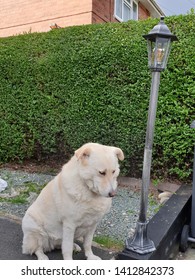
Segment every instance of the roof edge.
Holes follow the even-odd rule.
[[[165,14],[160,7],[156,2],[157,1],[151,0],[141,0],[139,1],[138,0],[138,4],[140,2],[141,3],[147,8],[153,17],[160,18],[162,16],[166,16]]]

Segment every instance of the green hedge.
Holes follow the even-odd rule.
[[[40,159],[47,155],[57,154],[65,158],[70,156],[74,150],[84,143],[90,141],[119,146],[124,150],[126,158],[122,165],[123,174],[134,176],[141,174],[151,79],[151,74],[147,67],[147,47],[142,35],[147,34],[154,25],[159,21],[155,19],[149,19],[145,21],[122,23],[80,26],[56,30],[45,33],[35,33],[0,39],[0,162],[7,162],[13,160],[21,160],[34,157]],[[188,127],[195,117],[195,58],[194,54],[195,36],[195,14],[185,16],[173,17],[166,18],[166,23],[174,34],[178,36],[179,42],[173,44],[167,70],[161,74],[161,78],[153,154],[153,173],[159,176],[174,177],[181,179],[187,179],[192,171],[193,149],[195,132]]]

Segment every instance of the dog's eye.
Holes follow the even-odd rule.
[[[113,170],[112,173],[113,175],[115,172],[115,170]]]
[[[106,174],[106,172],[104,171],[99,171],[99,174],[103,176],[107,175]]]

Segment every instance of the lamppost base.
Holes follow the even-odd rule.
[[[156,250],[155,246],[153,241],[148,238],[147,233],[147,226],[148,222],[144,223],[142,223],[138,221],[137,224],[135,233],[133,237],[126,240],[126,248],[127,250],[135,252],[139,254],[147,254]]]

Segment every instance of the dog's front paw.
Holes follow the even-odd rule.
[[[38,260],[49,260],[49,259],[46,255],[42,255],[41,258],[40,256]]]
[[[48,256],[46,254],[42,253],[39,252],[38,254],[37,252],[35,253],[39,261],[40,260],[49,260]]]
[[[92,254],[88,256],[87,259],[90,260],[101,260],[101,258],[99,256]]]
[[[81,252],[81,248],[78,244],[74,243],[73,247],[73,251],[77,253],[80,252]]]

